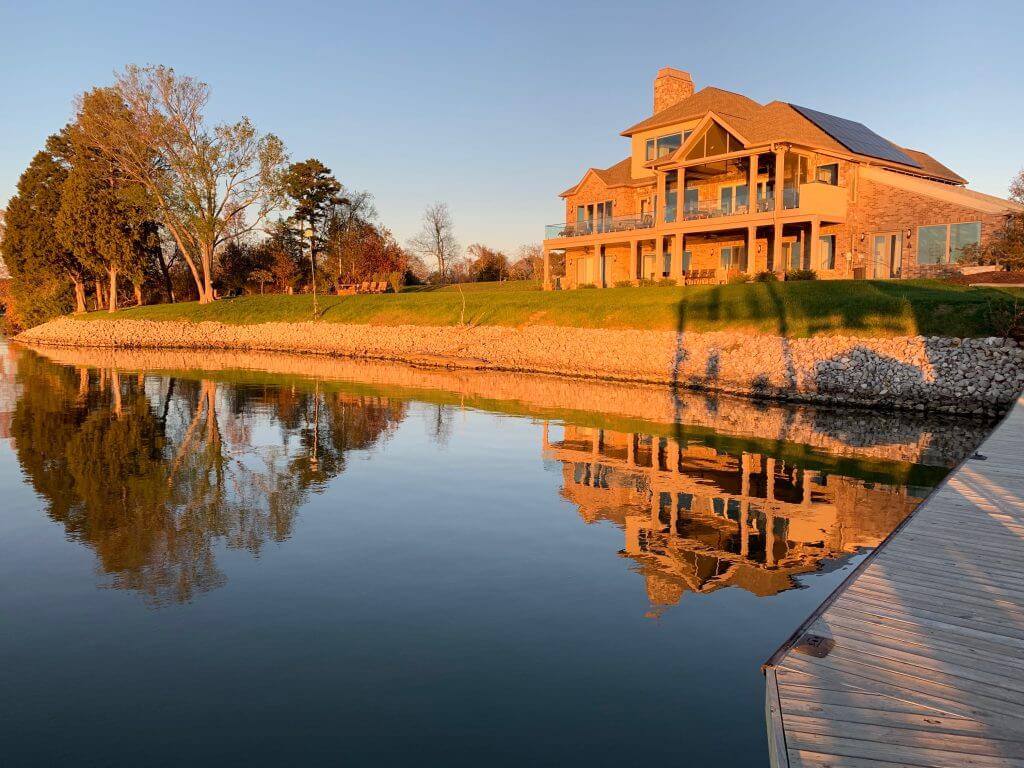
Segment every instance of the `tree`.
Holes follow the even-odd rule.
[[[63,148],[69,171],[62,192],[61,207],[55,222],[56,234],[62,245],[74,254],[80,263],[95,274],[105,273],[109,279],[108,306],[110,313],[117,309],[117,276],[122,273],[135,285],[137,299],[141,304],[141,286],[155,250],[160,248],[157,225],[152,218],[154,206],[145,189],[137,183],[126,180],[115,163],[88,145],[77,125],[70,125],[57,137],[51,138],[50,145]],[[84,291],[81,304],[84,310]]]
[[[467,253],[469,260],[468,268],[470,279],[477,282],[487,282],[500,281],[507,278],[509,274],[509,262],[505,254],[479,243],[468,246]]]
[[[543,275],[543,247],[539,244],[522,245],[518,251],[518,256],[515,262],[511,265],[510,272],[511,278],[517,280],[527,280],[537,278]]]
[[[368,222],[358,222],[352,224],[332,241],[332,247],[337,257],[337,277],[341,282],[355,283],[367,280],[404,280],[404,274],[408,266],[408,255],[395,240],[390,231]]]
[[[1009,187],[1010,199],[1020,204],[1024,205],[1024,169],[1022,169],[1011,182]]]
[[[2,257],[12,277],[11,295],[13,320],[22,325],[31,326],[66,312],[73,307],[84,312],[84,288],[87,271],[72,252],[64,247],[56,236],[54,223],[60,210],[63,187],[68,175],[68,168],[49,149],[37,153],[19,179],[16,195],[11,199],[6,212]]]
[[[117,165],[128,179],[142,185],[154,198],[162,223],[171,234],[197,286],[201,304],[213,301],[215,255],[222,242],[256,229],[269,212],[282,204],[281,176],[287,159],[282,141],[272,134],[259,135],[248,117],[231,124],[207,125],[203,113],[209,97],[209,86],[193,78],[177,75],[173,69],[162,66],[130,66],[117,76],[114,87],[95,89],[80,96],[78,121],[89,144]],[[255,206],[255,215],[246,215]]]
[[[283,174],[283,188],[287,197],[295,206],[290,220],[302,227],[303,234],[308,239],[309,249],[310,283],[312,288],[315,314],[317,310],[317,285],[316,254],[324,237],[324,225],[332,208],[345,202],[339,195],[342,186],[322,162],[314,158],[305,161],[291,164]]]
[[[260,294],[264,295],[264,288],[265,284],[274,280],[274,274],[267,269],[260,268],[253,271],[250,276],[252,280],[259,283],[260,289]]]
[[[424,214],[421,232],[409,241],[409,248],[428,262],[437,264],[437,282],[444,283],[449,279],[451,266],[458,257],[459,246],[454,234],[454,225],[447,204],[439,202],[428,207]]]

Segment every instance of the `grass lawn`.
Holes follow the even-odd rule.
[[[336,323],[459,325],[464,300],[466,324],[515,326],[532,325],[706,331],[736,329],[803,337],[819,334],[983,336],[1002,333],[998,308],[1017,304],[1024,310],[1024,288],[974,288],[937,281],[849,281],[758,283],[715,286],[618,288],[543,292],[535,282],[475,284],[437,288],[410,288],[398,294],[337,296],[320,297],[318,321]],[[135,307],[114,313],[92,312],[80,318],[91,322],[119,319],[214,321],[236,324],[307,321],[313,317],[311,296],[265,295],[221,300],[209,305],[186,303]]]

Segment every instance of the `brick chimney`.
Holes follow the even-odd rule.
[[[670,67],[666,67],[659,70],[654,81],[654,113],[657,113],[693,95],[694,91],[694,85],[689,73]]]

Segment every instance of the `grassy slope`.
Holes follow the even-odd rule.
[[[535,283],[471,284],[462,288],[411,289],[399,294],[320,297],[320,321],[341,323],[458,325],[465,298],[465,322],[475,324],[517,326],[534,324],[597,328],[628,328],[702,331],[740,329],[802,337],[818,334],[979,336],[995,333],[991,309],[997,303],[1024,299],[1024,289],[969,288],[936,281],[811,281],[803,282],[680,287],[658,287],[542,292]],[[312,297],[269,295],[223,300],[203,306],[193,303],[145,306],[113,313],[95,312],[82,317],[89,322],[116,319],[215,321],[234,324],[304,321],[312,318]]]

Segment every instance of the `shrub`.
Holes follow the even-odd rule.
[[[577,289],[595,289],[597,286],[593,283],[582,283],[577,285]]]
[[[634,284],[632,280],[619,280],[614,282],[614,287],[620,288],[627,287],[633,287]]]
[[[797,269],[795,270],[790,270],[785,273],[785,277],[786,281],[816,280],[817,276],[815,270],[805,269]]]
[[[656,285],[656,281],[653,279],[648,279],[647,278],[639,280],[639,285],[642,287],[652,287]]]
[[[656,281],[656,285],[659,287],[672,287],[677,285],[677,280],[670,278],[662,278]]]
[[[727,278],[727,284],[744,284],[751,281],[751,276],[747,274],[739,272],[731,272]]]
[[[778,280],[777,276],[774,272],[770,271],[763,271],[754,276],[754,281],[761,283],[774,282]]]

